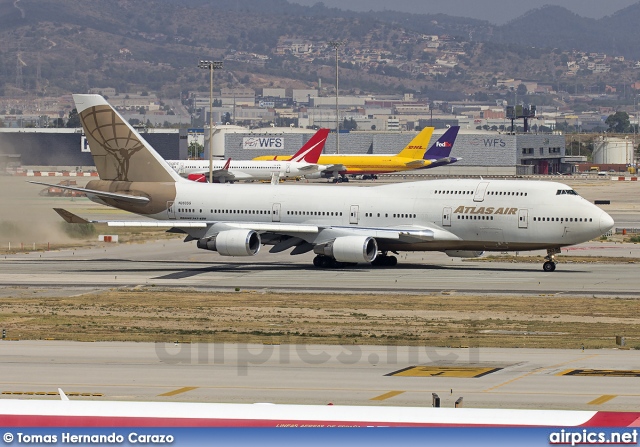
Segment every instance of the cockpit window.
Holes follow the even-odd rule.
[[[568,189],[570,190],[557,190],[557,195],[565,194],[574,195],[580,195],[574,190]]]

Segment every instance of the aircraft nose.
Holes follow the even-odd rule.
[[[614,221],[612,217],[605,212],[603,212],[600,216],[599,226],[602,233],[605,233],[612,229],[614,225]]]

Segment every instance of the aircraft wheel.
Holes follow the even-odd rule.
[[[313,259],[313,263],[315,267],[321,267],[321,257],[322,256],[318,255]]]
[[[344,177],[341,179],[345,182],[349,182],[349,178],[348,177]]]
[[[373,266],[392,267],[397,265],[397,259],[395,256],[381,255],[375,258],[371,263],[372,267]]]
[[[546,272],[551,272],[555,271],[556,267],[556,265],[554,262],[548,261],[543,264],[543,270]]]
[[[342,177],[338,177],[336,180],[337,183],[342,183],[343,181]]]

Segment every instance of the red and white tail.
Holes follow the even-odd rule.
[[[317,131],[298,152],[291,157],[288,161],[297,162],[305,162],[313,164],[317,163],[320,156],[329,133],[329,129],[322,128]]]
[[[227,171],[228,171],[230,166],[231,160],[231,158],[229,158],[223,167],[222,170]]]

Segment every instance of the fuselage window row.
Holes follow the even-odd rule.
[[[272,211],[268,210],[231,210],[211,209],[209,213],[216,214],[243,214],[270,215]],[[196,211],[193,209],[178,209],[177,212],[182,213],[192,213]],[[200,213],[202,213],[203,209],[200,209]]]
[[[593,222],[593,218],[577,218],[555,217],[533,217],[533,221],[540,222],[562,222],[560,223],[569,222]]]
[[[478,216],[474,215],[473,216],[469,215],[457,215],[457,219],[460,220],[494,220],[492,216],[488,216],[482,215]]]
[[[344,214],[341,212],[335,212],[321,211],[323,212],[317,211],[287,211],[286,213],[287,215],[291,215],[316,216],[341,216]]]
[[[528,196],[528,192],[522,192],[500,191],[488,191],[487,194],[490,195],[496,195],[500,196],[502,195],[511,196]],[[473,194],[473,191],[454,191],[436,190],[434,194],[447,194],[452,195]],[[571,191],[567,190],[566,194],[576,194],[575,191]],[[560,192],[557,193],[560,194]]]

